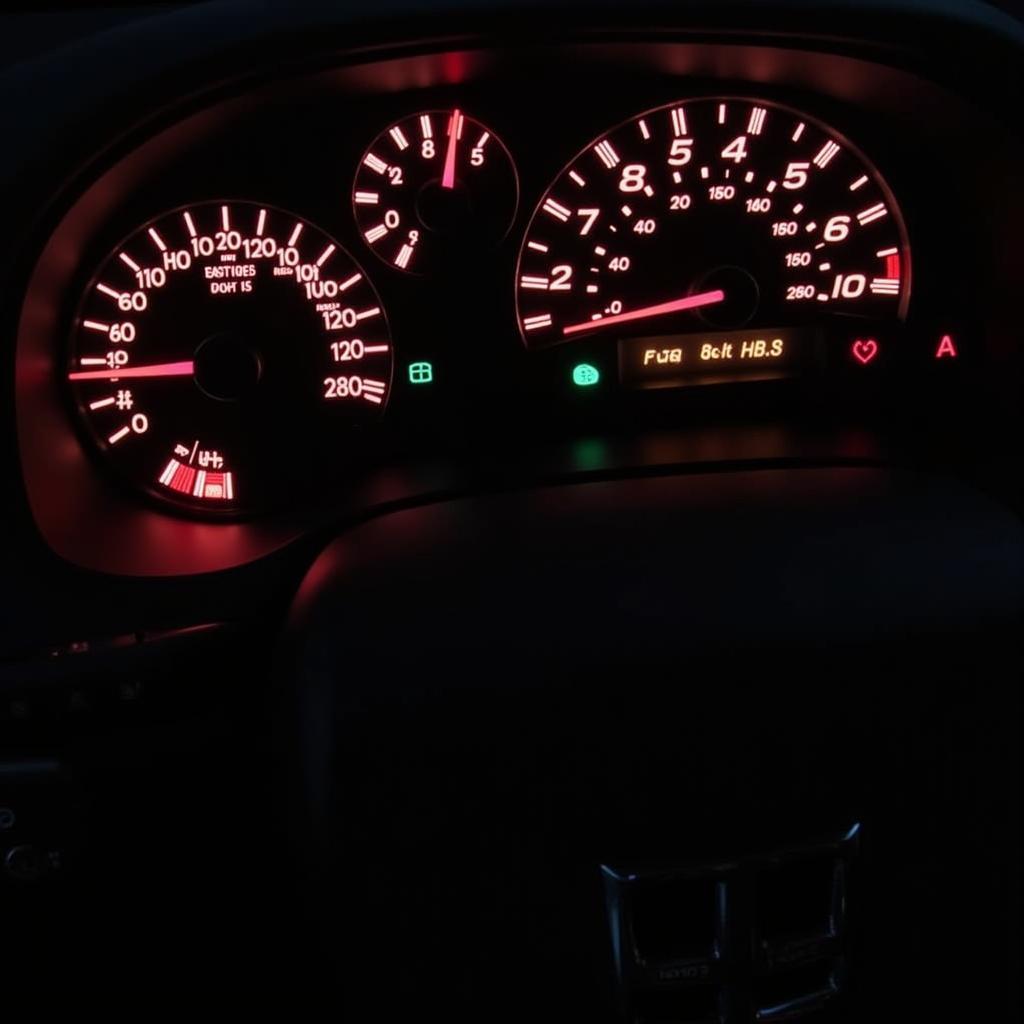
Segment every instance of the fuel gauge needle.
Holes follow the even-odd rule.
[[[453,112],[450,124],[449,135],[442,180],[442,188],[453,189],[455,185],[455,169],[458,141],[462,131],[463,121],[463,116],[460,110],[456,108]]]
[[[162,378],[184,376],[191,376],[194,372],[194,361],[184,361],[143,366],[111,368],[92,371],[75,371],[68,374],[68,379],[73,381],[147,378]]]
[[[585,322],[563,327],[563,334],[568,335],[680,311],[699,308],[719,303],[725,300],[725,293],[721,290],[713,290],[630,311],[589,320]]]

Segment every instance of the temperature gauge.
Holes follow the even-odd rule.
[[[450,111],[430,111],[408,117],[387,128],[372,143],[359,164],[353,188],[353,208],[358,229],[369,247],[389,265],[408,273],[429,274],[476,258],[482,248],[492,247],[506,235],[514,219],[518,200],[518,184],[514,163],[505,145],[490,129],[457,108]]]

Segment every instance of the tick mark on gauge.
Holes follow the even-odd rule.
[[[139,272],[141,268],[139,264],[132,259],[127,253],[119,253],[119,259],[135,272]]]
[[[362,279],[362,273],[355,273],[343,282],[339,283],[338,288],[338,292],[344,292],[357,283]]]
[[[413,247],[407,243],[403,243],[394,259],[395,265],[402,269],[407,269],[414,251]]]
[[[97,283],[96,290],[116,300],[120,300],[121,293],[102,283]]]
[[[860,212],[856,215],[858,222],[863,226],[887,215],[887,211],[883,203],[879,203]]]
[[[614,148],[608,140],[603,140],[595,147],[595,151],[601,160],[608,169],[613,169],[620,161],[620,157]]]
[[[754,107],[751,112],[748,124],[747,130],[749,134],[756,135],[760,134],[763,129],[767,113],[767,109],[760,107]]]
[[[303,224],[299,221],[294,227],[292,232],[288,239],[287,244],[290,247],[294,247],[303,230]]]
[[[389,134],[394,143],[401,152],[410,146],[408,140],[398,125],[390,129]]]
[[[315,262],[315,264],[318,268],[323,266],[328,261],[335,251],[336,247],[333,243],[328,245]]]
[[[147,233],[157,247],[162,252],[166,252],[167,248],[166,244],[155,228],[149,228]]]
[[[530,331],[540,329],[552,325],[552,318],[550,314],[542,314],[535,316],[524,318],[523,323],[524,330]]]
[[[829,140],[825,144],[813,159],[813,163],[820,168],[824,169],[840,151],[840,147],[835,143]]]
[[[550,215],[563,222],[567,222],[571,214],[571,210],[565,207],[552,198],[548,198],[544,203],[542,209]]]
[[[229,207],[226,205],[222,205],[220,209],[222,230],[226,232],[230,231],[230,220]]]
[[[549,278],[535,275],[522,275],[520,278],[520,287],[524,289],[547,290],[549,283]]]
[[[190,211],[183,211],[183,219],[190,237],[193,238],[197,237],[197,231],[192,217]]]
[[[535,241],[531,241],[526,244],[530,249],[544,253],[549,252],[549,246]]]

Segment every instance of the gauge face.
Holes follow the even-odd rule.
[[[389,127],[375,139],[360,161],[353,189],[353,209],[358,228],[367,245],[390,266],[409,273],[432,274],[477,258],[481,250],[493,246],[507,234],[515,215],[518,199],[517,173],[508,150],[495,133],[459,109],[418,113]]]
[[[901,216],[884,181],[851,144],[818,121],[790,109],[753,99],[715,98],[678,103],[645,113],[600,137],[578,154],[543,196],[526,233],[517,270],[516,289],[519,323],[526,346],[539,348],[605,332],[625,337],[655,332],[802,325],[835,315],[857,318],[902,318],[909,298],[909,250]]]
[[[281,210],[244,202],[209,202],[170,212],[143,226],[109,255],[85,291],[73,329],[67,375],[74,401],[102,455],[133,483],[170,502],[211,512],[248,509],[284,500],[319,475],[317,451],[353,442],[351,426],[381,416],[388,399],[392,370],[392,345],[381,301],[359,266],[336,241],[307,221]]]

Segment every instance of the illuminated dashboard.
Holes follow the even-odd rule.
[[[979,195],[992,163],[1010,161],[1018,143],[975,105],[906,71],[849,56],[719,42],[577,45],[508,52],[480,47],[313,68],[232,83],[169,108],[85,167],[41,249],[29,281],[18,332],[18,437],[32,511],[50,546],[75,562],[112,571],[163,574],[221,568],[257,558],[334,516],[424,493],[458,489],[460,478],[543,448],[536,472],[585,471],[652,457],[610,455],[609,441],[656,430],[695,431],[709,425],[819,425],[843,409],[844,427],[896,409],[907,393],[942,404],[1000,349],[1000,308],[990,293],[1003,271],[962,255],[989,250],[992,229],[962,197]],[[985,162],[947,159],[969,137],[990,140]],[[1004,230],[1023,219],[1019,196],[999,211]]]

